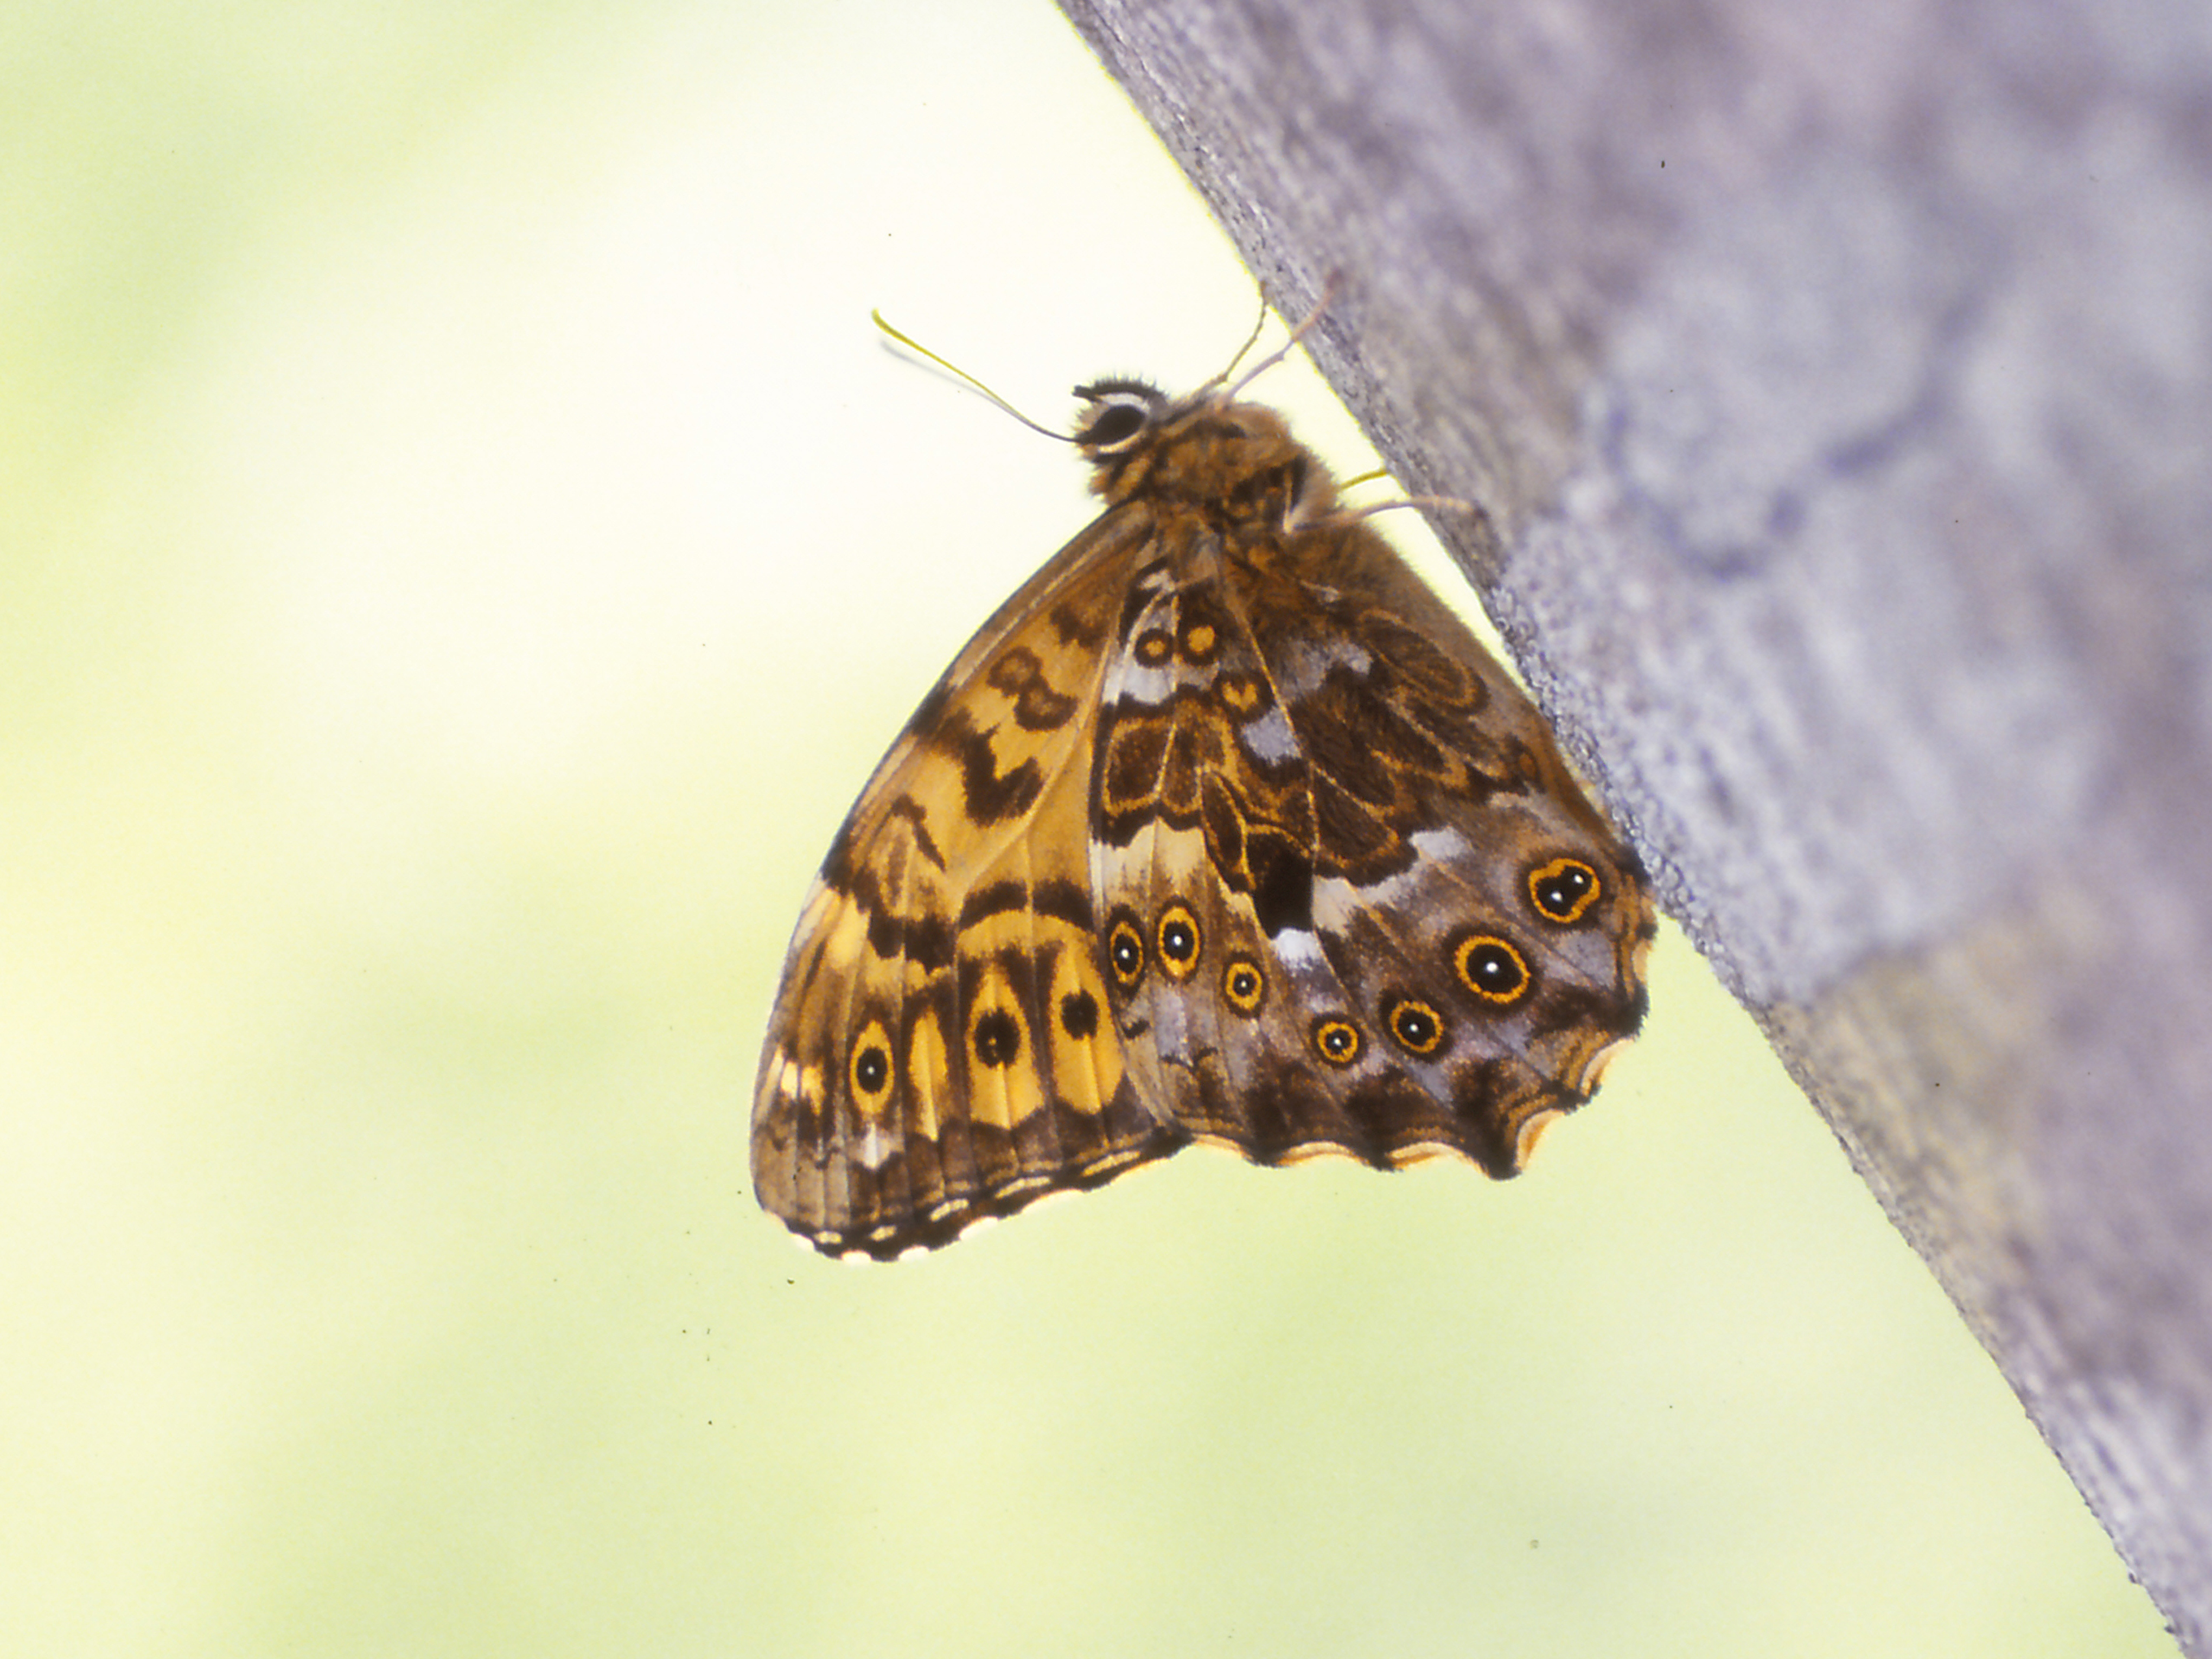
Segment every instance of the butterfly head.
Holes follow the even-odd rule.
[[[1271,531],[1291,528],[1324,517],[1335,504],[1334,484],[1318,459],[1291,435],[1283,417],[1264,405],[1233,401],[1218,380],[1183,398],[1173,398],[1142,380],[1112,378],[1076,387],[1081,404],[1072,441],[1094,469],[1093,490],[1115,505],[1139,495],[1200,510],[1207,518],[1243,520]]]

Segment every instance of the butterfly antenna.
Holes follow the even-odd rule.
[[[1224,385],[1236,371],[1238,365],[1258,341],[1266,326],[1270,309],[1262,294],[1258,316],[1252,331],[1224,368],[1205,384],[1206,388]]]
[[[1286,358],[1318,322],[1336,297],[1340,284],[1338,276],[1333,272],[1325,281],[1322,294],[1311,310],[1291,331],[1283,345],[1255,364],[1229,387],[1224,397],[1231,400],[1261,375]]]
[[[872,310],[871,318],[877,327],[890,338],[965,382],[1020,423],[1048,437],[1061,441],[1074,442],[1075,439],[1045,426],[1025,415],[979,379],[915,341],[888,322],[878,310]]]

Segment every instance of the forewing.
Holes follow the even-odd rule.
[[[752,1168],[760,1201],[820,1249],[885,1257],[947,1240],[978,1218],[1007,1213],[1054,1187],[1091,1184],[1188,1138],[1147,1106],[1123,1068],[1098,964],[1089,885],[1085,809],[1098,691],[1133,561],[1152,532],[1144,512],[1109,511],[1023,587],[962,652],[884,759],[836,838],[796,928],[763,1054],[752,1119]]]

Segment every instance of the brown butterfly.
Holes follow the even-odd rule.
[[[887,1259],[1205,1139],[1271,1165],[1336,1152],[1386,1168],[1456,1152],[1498,1178],[1517,1173],[1543,1126],[1586,1100],[1610,1051],[1638,1030],[1647,1003],[1641,964],[1656,926],[1639,864],[1572,780],[1540,714],[1461,622],[1339,495],[1330,474],[1272,410],[1236,398],[1290,343],[1231,386],[1225,374],[1179,400],[1131,380],[1084,385],[1074,441],[1107,507],[988,621],[913,714],[839,831],[798,922],[756,1084],[750,1155],[759,1201],[820,1250]]]

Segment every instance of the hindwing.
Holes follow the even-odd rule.
[[[1541,1127],[1586,1097],[1611,1047],[1637,1029],[1644,1007],[1639,963],[1651,926],[1638,875],[1573,787],[1544,726],[1517,687],[1364,526],[1350,526],[1315,570],[1227,556],[1218,538],[1195,526],[1154,569],[1133,635],[1104,675],[1093,805],[1093,878],[1121,950],[1108,962],[1122,1042],[1192,1133],[1272,1164],[1339,1151],[1386,1166],[1455,1152],[1499,1176],[1516,1171]]]

